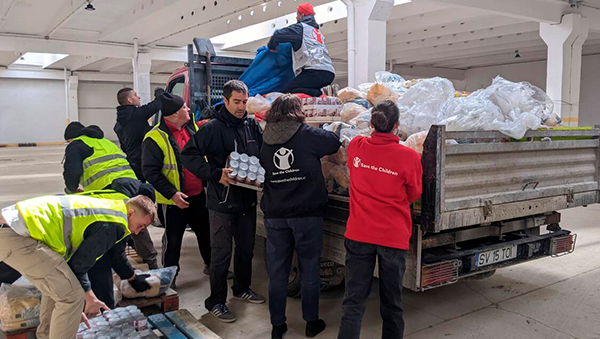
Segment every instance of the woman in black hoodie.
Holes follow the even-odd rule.
[[[327,201],[327,192],[321,168],[320,160],[323,156],[336,153],[341,145],[338,136],[334,133],[306,125],[300,100],[294,95],[284,94],[273,102],[272,106],[266,117],[267,124],[263,136],[264,143],[261,152],[261,165],[266,169],[264,191],[261,201],[261,207],[264,213],[268,244],[267,249],[268,271],[270,279],[269,292],[269,305],[273,327],[272,338],[281,338],[287,330],[285,312],[288,280],[294,247],[298,255],[302,288],[302,297],[303,319],[307,321],[306,332],[307,337],[314,337],[325,328],[325,324],[318,316],[320,281],[319,267],[322,241],[323,215]]]

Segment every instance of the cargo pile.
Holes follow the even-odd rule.
[[[150,334],[147,318],[137,306],[128,306],[126,307],[121,307],[105,312],[100,316],[88,320],[92,328],[88,328],[84,323],[80,324],[76,339],[109,339],[113,338],[122,339],[139,339]]]

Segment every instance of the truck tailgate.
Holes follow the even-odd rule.
[[[446,132],[444,126],[432,126],[424,145],[423,158],[424,173],[423,178],[422,224],[425,231],[434,232],[545,213],[599,202],[599,129],[545,130],[527,132],[525,141],[515,141],[498,132]],[[447,141],[454,140],[459,143]]]

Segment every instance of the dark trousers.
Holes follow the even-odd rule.
[[[134,245],[133,245],[137,253],[142,259],[144,263],[148,264],[150,269],[157,269],[158,267],[157,258],[158,254],[155,248],[149,232],[147,229],[143,229],[138,235],[133,234],[131,235]],[[148,192],[155,189],[149,184],[144,184],[143,181],[131,179],[132,178],[118,178],[113,181],[110,186],[105,188],[110,188],[131,198],[139,194],[142,186],[146,187]]]
[[[181,209],[174,205],[167,205],[159,204],[159,218],[165,229],[162,240],[163,245],[162,262],[164,267],[177,266],[179,271],[179,262],[183,237],[187,226],[189,225],[196,237],[200,253],[206,265],[209,265],[211,261],[210,232],[208,213],[206,206],[206,197],[203,191],[201,194],[188,197],[189,207],[185,209]]]
[[[322,95],[321,88],[330,85],[333,81],[335,77],[335,74],[328,71],[322,70],[305,69],[289,83],[282,92],[285,93],[303,93],[314,97],[318,97]]]
[[[267,235],[267,252],[268,272],[270,280],[269,285],[269,306],[272,326],[283,325],[286,321],[285,311],[286,307],[288,283],[294,248],[298,256],[299,270],[301,282],[302,308],[303,317],[304,321],[313,321],[318,319],[319,311],[320,279],[320,260],[322,245],[323,217],[305,217],[307,218],[264,219]]]
[[[360,337],[360,333],[362,318],[365,312],[365,302],[370,293],[376,259],[378,260],[379,270],[380,312],[383,322],[382,339],[394,339],[403,338],[404,329],[403,310],[401,306],[401,298],[403,278],[407,251],[354,241],[346,238],[345,243],[346,252],[346,288],[342,306],[342,316],[338,339],[354,339]]]
[[[210,222],[212,256],[210,276],[211,294],[205,301],[205,308],[210,311],[216,305],[226,303],[227,297],[227,275],[231,260],[233,243],[235,240],[234,269],[234,279],[232,289],[234,295],[239,295],[245,292],[250,288],[252,276],[252,261],[255,241],[256,223],[256,207],[253,207],[245,213],[241,214],[227,214],[209,210]]]
[[[105,253],[88,272],[88,276],[92,290],[98,299],[106,304],[111,309],[115,308],[115,303],[113,285],[112,259],[110,253]]]

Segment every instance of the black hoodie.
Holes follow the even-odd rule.
[[[93,154],[93,149],[80,140],[75,140],[66,147],[65,154],[64,167],[63,175],[67,192],[72,193],[76,192],[79,185],[80,179],[83,174],[83,163],[85,159]],[[93,125],[74,131],[72,131],[68,137],[72,139],[83,135],[91,138],[100,139],[104,138],[104,134],[100,127]]]
[[[152,128],[147,121],[161,109],[161,102],[157,97],[155,100],[145,105],[138,107],[131,105],[121,106],[117,107],[117,121],[114,127],[114,130],[118,137],[121,148],[126,154],[129,162],[136,175],[142,182],[145,181],[143,177],[141,168],[142,156],[142,143],[145,135]]]
[[[303,40],[303,27],[302,22],[310,26],[318,29],[319,27],[313,15],[309,15],[304,17],[300,19],[298,23],[289,26],[281,29],[276,30],[270,39],[268,44],[268,48],[274,51],[279,44],[288,42],[291,43],[294,51],[297,51],[301,48]]]
[[[334,133],[296,122],[286,121],[288,122],[267,123],[264,134],[264,144],[261,151],[261,164],[266,170],[264,190],[261,200],[261,207],[266,218],[290,218],[323,216],[327,201],[327,192],[322,171],[320,159],[324,156],[336,153],[341,145],[338,136]]]
[[[262,143],[262,131],[257,121],[246,116],[240,120],[228,112],[224,105],[215,115],[213,119],[204,125],[187,144],[181,154],[181,160],[185,167],[197,177],[208,183],[207,208],[222,213],[237,214],[244,213],[256,206],[257,197],[255,191],[235,186],[226,187],[219,183],[222,174],[222,170],[226,165],[229,154],[233,151],[259,157]]]

